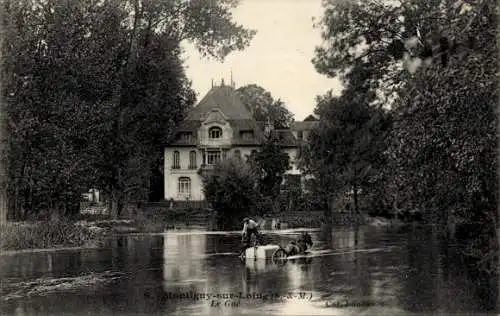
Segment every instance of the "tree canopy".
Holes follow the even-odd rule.
[[[217,212],[217,225],[222,229],[229,229],[239,225],[244,216],[254,215],[258,210],[259,193],[257,185],[257,176],[254,169],[247,163],[239,159],[234,158],[225,160],[218,164],[212,172],[203,178],[203,189],[205,197],[207,200]]]
[[[377,139],[381,164],[374,171],[380,198],[391,202],[397,211],[420,211],[426,221],[444,224],[454,215],[469,223],[483,223],[477,231],[478,238],[471,243],[478,249],[497,238],[498,216],[498,183],[496,155],[498,118],[495,110],[498,102],[497,53],[496,29],[498,8],[493,1],[468,2],[459,0],[431,1],[403,0],[394,2],[382,1],[332,1],[323,1],[324,16],[317,26],[322,30],[323,44],[317,48],[313,62],[319,73],[342,78],[345,88],[340,97],[334,98],[328,95],[319,99],[317,109],[321,118],[321,128],[315,132],[312,144],[318,151],[317,165],[309,164],[316,172],[317,182],[342,184],[342,170],[352,170],[346,174],[357,174],[354,162],[359,162],[366,153],[359,144]],[[386,113],[386,124],[376,124],[375,135],[369,127],[382,113]],[[377,161],[368,155],[367,163]]]
[[[203,187],[205,197],[217,213],[220,227],[227,228],[239,223],[244,216],[259,215],[278,210],[279,206],[279,197],[285,173],[290,169],[289,157],[280,145],[278,138],[270,135],[259,150],[249,155],[245,161],[240,158],[235,158],[224,160],[217,165],[214,170],[203,177]]]
[[[275,134],[270,134],[258,152],[255,153],[249,160],[249,161],[256,173],[258,181],[258,189],[263,199],[266,199],[266,203],[263,204],[261,208],[263,212],[270,209],[271,210],[276,209],[275,203],[279,195],[286,171],[287,171],[291,168],[289,155],[285,152],[280,144],[279,136]]]
[[[356,102],[346,94],[340,97],[336,97],[329,95],[324,96],[318,103],[317,112],[321,118],[319,127],[312,131],[305,149],[301,154],[304,169],[315,176],[315,178],[322,182],[325,189],[326,199],[330,200],[335,197],[346,192],[352,192],[353,196],[354,210],[359,213],[359,203],[358,196],[363,189],[365,195],[371,184],[377,180],[378,173],[383,161],[383,154],[385,147],[384,139],[388,131],[389,124],[388,115],[382,110],[361,102]]]
[[[255,120],[265,122],[269,121],[273,124],[275,128],[288,128],[293,119],[293,113],[290,112],[282,101],[273,99],[272,94],[256,84],[251,84],[236,89],[243,103],[253,114]]]
[[[2,4],[2,26],[6,30],[2,51],[3,98],[7,101],[2,111],[8,114],[9,139],[8,160],[9,183],[8,187],[11,216],[21,218],[27,214],[47,211],[68,214],[77,211],[81,194],[92,188],[102,189],[110,198],[112,213],[118,216],[131,198],[143,198],[147,193],[152,166],[158,163],[162,148],[186,110],[194,101],[194,94],[184,73],[180,44],[185,40],[193,42],[203,55],[224,59],[231,51],[245,48],[255,33],[235,23],[230,12],[238,2],[233,0],[209,1],[159,1],[141,0],[121,1],[115,0],[79,2],[57,1],[42,2],[29,0],[17,1],[4,0]]]

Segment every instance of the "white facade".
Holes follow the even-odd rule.
[[[204,200],[201,188],[201,178],[198,174],[198,170],[201,165],[201,152],[195,148],[165,148],[164,167],[164,195],[166,200]],[[196,166],[190,166],[190,152],[196,152]],[[179,152],[179,162],[180,160],[179,168],[174,168],[174,152]],[[190,188],[186,189],[182,186],[183,178],[188,180]]]
[[[164,195],[166,200],[195,201],[199,201],[204,200],[201,175],[199,174],[199,170],[202,166],[202,150],[195,148],[189,148],[176,147],[172,148],[166,148],[164,152],[164,168],[165,172],[164,183]],[[243,159],[251,154],[253,150],[259,151],[259,147],[234,147],[228,150],[226,154],[226,158],[233,157],[238,150]],[[285,173],[290,174],[301,175],[300,171],[297,167],[296,160],[297,148],[288,148],[283,151],[289,154],[292,168]],[[180,160],[179,168],[174,168],[174,152],[178,152]],[[190,160],[193,156],[192,152],[196,152],[196,165],[190,166]],[[209,168],[210,164],[205,167]]]
[[[203,193],[201,172],[211,170],[221,160],[236,156],[240,156],[243,160],[254,151],[259,151],[262,140],[266,127],[254,120],[253,116],[241,102],[231,87],[219,86],[212,89],[197,106],[191,109],[185,122],[177,131],[177,137],[164,151],[164,200],[189,201],[201,201],[205,199]],[[291,168],[286,174],[300,175],[300,171],[297,166],[298,147],[294,144],[303,138],[296,135],[303,132],[295,130],[282,130],[287,138],[287,144],[283,150],[290,156]]]

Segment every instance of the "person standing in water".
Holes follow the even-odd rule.
[[[253,233],[258,241],[259,238],[259,231],[258,233],[259,224],[253,220],[247,217],[245,217],[243,221],[242,240],[243,243],[249,244],[251,240],[252,235]]]

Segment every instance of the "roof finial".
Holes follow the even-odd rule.
[[[211,86],[213,89],[214,85],[214,81],[212,77],[211,82]]]
[[[224,80],[222,77],[221,82],[221,86],[224,86]]]

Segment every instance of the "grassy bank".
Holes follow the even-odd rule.
[[[140,210],[135,210],[122,219],[116,220],[112,220],[109,215],[87,214],[79,216],[81,221],[85,221],[85,225],[104,230],[109,233],[123,233],[132,232],[151,233],[162,232],[168,229],[198,227],[203,227],[208,230],[218,229],[215,224],[216,214],[210,210],[204,209],[167,209],[160,206],[158,207],[150,207]],[[272,225],[273,219],[278,219],[281,224],[281,228],[316,228],[320,227],[326,222],[323,211],[313,210],[309,211],[299,211],[283,212],[253,217],[262,224],[262,229],[272,229]],[[396,224],[394,220],[393,221],[367,216],[353,216],[348,213],[332,213],[331,218],[332,225],[349,226],[356,223],[361,224],[368,224],[378,226],[384,226]],[[236,223],[231,229],[241,229],[241,223]]]
[[[90,228],[70,222],[62,221],[51,221],[49,222],[32,222],[34,223],[22,222],[6,223],[0,225],[0,250],[13,250],[36,249],[52,248],[89,246],[97,244],[104,235],[103,231]]]
[[[88,214],[80,216],[78,224],[96,230],[100,230],[107,234],[120,233],[129,233],[133,232],[148,233],[153,233],[162,232],[166,229],[171,228],[180,224],[185,225],[189,220],[189,216],[183,212],[174,212],[171,214],[167,214],[164,212],[159,212],[151,211],[147,212],[139,211],[131,215],[118,219],[113,219],[108,215],[100,215]]]

